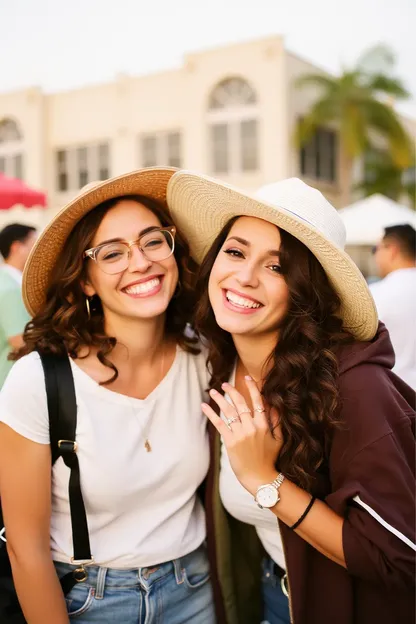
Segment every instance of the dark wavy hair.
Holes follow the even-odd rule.
[[[74,228],[68,238],[56,262],[46,294],[46,301],[42,308],[26,326],[23,337],[25,345],[19,352],[12,355],[12,359],[16,359],[35,350],[58,354],[67,353],[75,359],[82,347],[96,347],[98,360],[114,371],[114,375],[104,384],[112,383],[118,376],[117,367],[107,358],[116,345],[116,338],[105,334],[103,310],[99,298],[95,295],[91,302],[91,317],[87,312],[82,283],[87,279],[87,269],[83,254],[92,245],[92,241],[105,215],[121,201],[127,199],[136,201],[146,207],[157,216],[163,227],[174,225],[167,211],[155,201],[139,195],[119,197],[105,201],[84,216]],[[175,237],[175,257],[178,265],[179,275],[178,288],[167,309],[165,330],[167,335],[175,340],[182,348],[193,353],[199,352],[195,346],[196,340],[185,336],[185,329],[194,309],[194,285],[197,266],[191,259],[187,242],[178,230]]]
[[[268,405],[275,407],[278,414],[284,440],[277,466],[285,475],[303,488],[314,491],[317,473],[323,462],[334,428],[339,425],[339,395],[337,383],[338,369],[337,351],[340,345],[350,342],[354,339],[343,327],[341,319],[337,316],[340,306],[340,299],[332,287],[322,267],[312,253],[299,241],[287,232],[280,230],[281,239],[280,256],[280,266],[289,291],[288,311],[279,328],[279,338],[270,357],[272,365],[263,385],[262,394]],[[208,297],[208,285],[210,273],[217,256],[237,216],[228,222],[214,242],[201,265],[197,283],[197,293],[198,303],[195,315],[195,328],[208,344],[209,353],[208,362],[212,375],[210,387],[221,391],[221,383],[228,380],[236,359],[236,351],[231,335],[218,326]],[[277,422],[269,422],[271,430],[275,428]]]

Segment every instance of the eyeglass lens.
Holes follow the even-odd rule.
[[[174,239],[171,233],[167,230],[155,231],[146,234],[137,241],[135,245],[139,246],[144,256],[150,261],[155,262],[163,260],[167,258],[172,254],[174,245]],[[124,242],[116,242],[107,244],[100,248],[96,255],[96,260],[102,270],[107,273],[113,274],[123,271],[128,267],[130,255],[130,249],[128,244]]]

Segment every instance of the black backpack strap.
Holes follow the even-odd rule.
[[[93,559],[91,555],[87,519],[81,488],[79,464],[77,454],[76,430],[77,422],[77,405],[73,377],[69,359],[67,355],[63,356],[39,353],[44,371],[49,415],[52,464],[61,456],[66,466],[70,469],[69,490],[69,497],[74,555],[71,562],[79,565],[92,563]]]

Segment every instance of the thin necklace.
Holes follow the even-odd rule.
[[[150,431],[153,420],[149,418],[149,420],[143,431],[144,445],[145,450],[149,453],[152,451],[152,447],[149,438]],[[166,349],[166,345],[164,345],[162,357],[161,369],[160,374],[160,379],[157,385],[159,385],[163,379],[164,374],[165,360]]]

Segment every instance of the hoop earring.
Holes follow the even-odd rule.
[[[91,318],[91,313],[90,302],[88,298],[89,297],[86,297],[85,302],[87,313],[88,320],[92,319]]]

